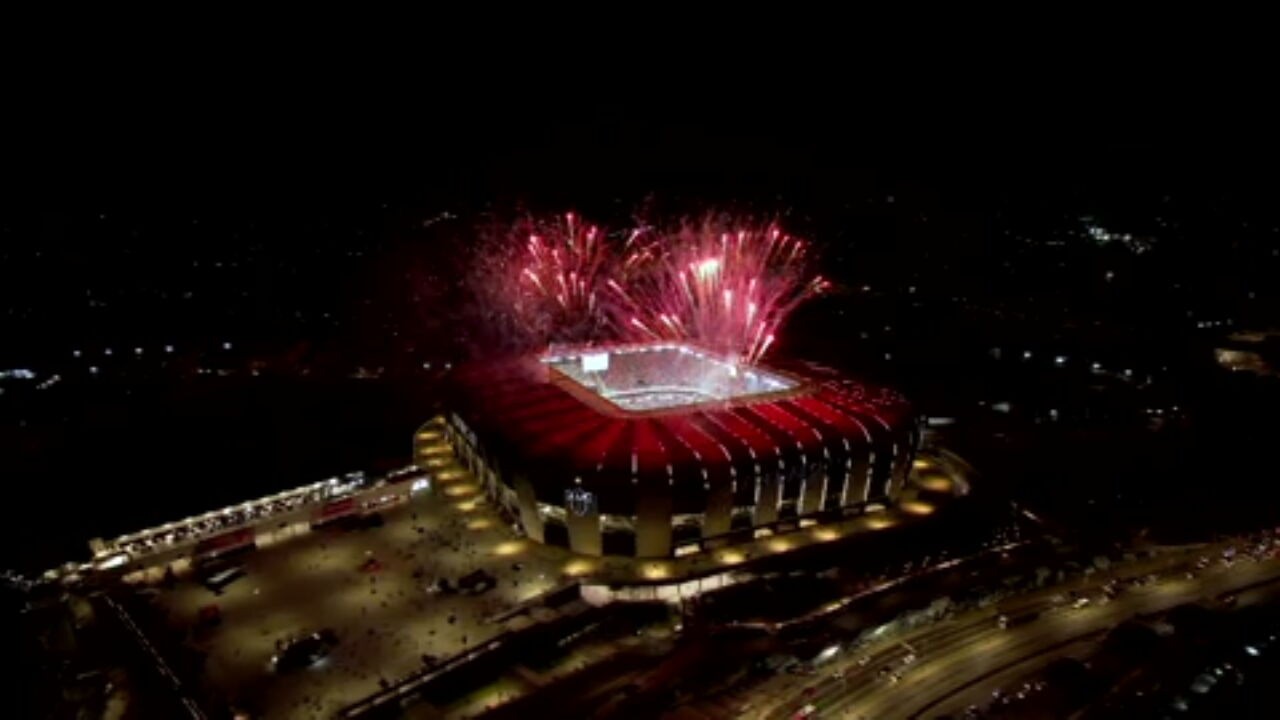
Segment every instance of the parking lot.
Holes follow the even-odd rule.
[[[208,653],[204,681],[234,704],[270,717],[331,717],[337,710],[378,690],[380,686],[423,666],[424,655],[443,659],[500,633],[502,625],[484,620],[564,582],[565,551],[516,541],[513,536],[461,477],[385,512],[381,527],[320,530],[273,543],[240,559],[247,573],[218,595],[188,575],[157,597],[173,627],[193,630],[201,609],[216,604],[223,621],[209,632],[193,634],[192,644]],[[276,675],[270,667],[278,642],[332,628],[338,641],[326,658],[305,669]],[[497,579],[496,587],[475,595],[456,591],[458,580],[480,569]],[[443,578],[455,588],[452,592],[437,589]]]

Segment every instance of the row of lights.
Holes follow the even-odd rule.
[[[162,349],[165,354],[171,354],[176,351],[173,345],[165,344]],[[85,353],[81,350],[77,349],[72,351],[72,356],[78,359],[84,357]],[[221,343],[221,350],[228,351],[234,347],[230,341]],[[109,347],[103,349],[102,354],[109,357],[114,356],[114,350]],[[145,352],[143,347],[134,347],[134,355],[141,356]]]
[[[1053,358],[1053,364],[1057,367],[1065,367],[1069,361],[1068,356],[1062,355],[1055,355]],[[1090,369],[1094,372],[1104,372],[1101,362],[1095,361],[1090,364]],[[1032,350],[1023,350],[1022,357],[1023,360],[1031,360],[1034,355]],[[1133,373],[1132,369],[1124,369],[1123,374],[1127,377],[1131,377]],[[998,358],[999,348],[994,348],[993,352]]]
[[[175,346],[167,344],[163,346],[163,352],[167,354],[172,354],[175,350]],[[72,356],[78,359],[84,357],[84,351],[77,349],[72,351]],[[103,349],[102,354],[109,357],[114,355],[114,350],[109,347]],[[144,354],[144,347],[134,347],[134,353],[137,357]],[[224,350],[231,350],[233,346],[231,342],[223,342],[220,347]]]

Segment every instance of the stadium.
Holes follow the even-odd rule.
[[[444,427],[428,423],[415,436],[415,462],[427,468],[441,432],[501,512],[530,539],[583,554],[659,558],[695,553],[802,526],[842,519],[895,501],[907,481],[922,433],[909,404],[896,392],[859,383],[825,370],[773,368],[736,362],[687,343],[661,342],[600,347],[552,348],[542,355],[476,365],[461,369]]]

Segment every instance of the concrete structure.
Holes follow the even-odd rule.
[[[459,371],[456,397],[448,417],[422,427],[415,440],[415,464],[429,469],[442,435],[496,503],[535,541],[565,546],[581,554],[663,557],[711,549],[798,525],[844,518],[874,503],[892,503],[905,485],[921,433],[907,401],[893,391],[857,383],[827,371],[790,371],[737,364],[686,345],[664,343],[549,352],[546,356],[473,366]]]

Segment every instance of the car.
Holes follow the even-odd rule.
[[[817,717],[817,710],[816,706],[810,703],[800,708],[793,716],[796,720],[803,720]]]
[[[272,657],[271,666],[278,673],[287,673],[314,665],[328,655],[333,646],[337,644],[337,636],[331,629],[327,629],[281,643],[277,653]]]
[[[482,594],[498,586],[497,578],[483,569],[478,569],[464,576],[459,579],[457,585],[460,590],[469,594]]]
[[[227,587],[246,575],[246,568],[242,565],[232,565],[221,563],[206,566],[200,570],[204,586],[216,595],[221,595]]]

